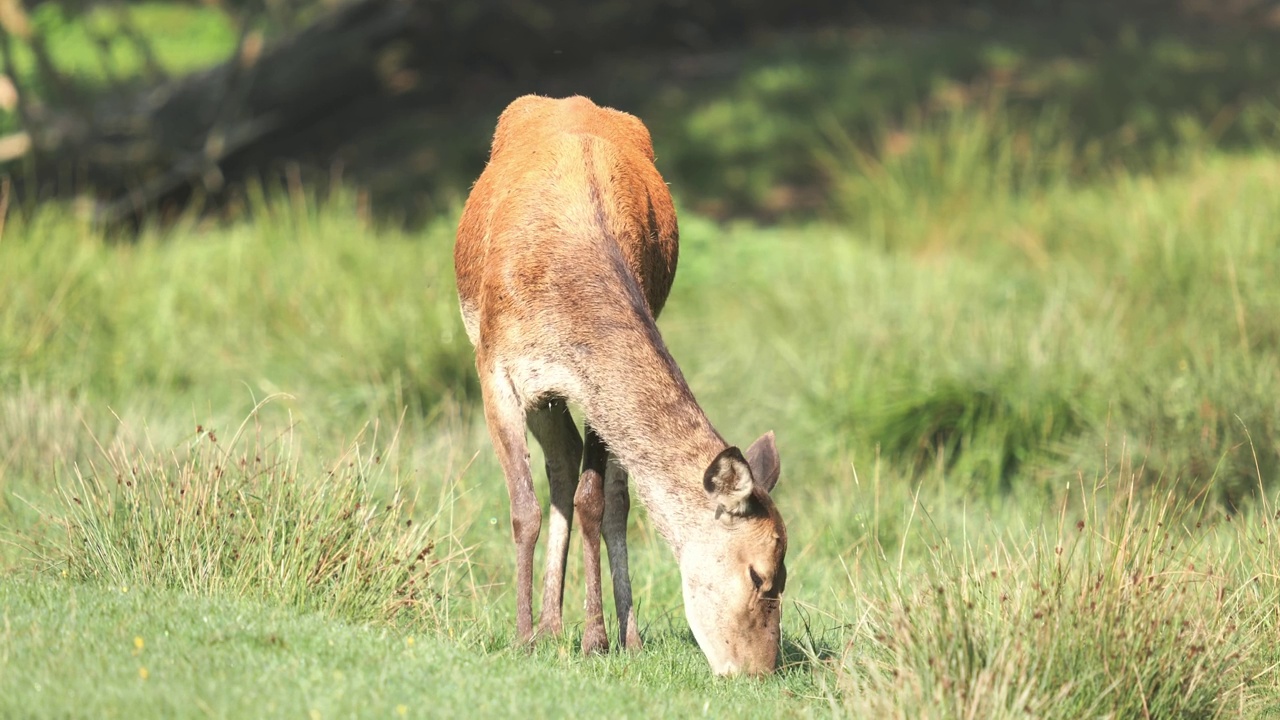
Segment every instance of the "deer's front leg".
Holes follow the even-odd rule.
[[[513,536],[516,552],[517,635],[520,643],[527,643],[532,638],[532,581],[534,552],[541,528],[541,509],[534,492],[525,429],[525,413],[509,379],[499,365],[486,370],[478,363],[487,425],[500,463],[503,469],[509,494]]]
[[[618,644],[630,651],[638,651],[643,647],[636,623],[629,572],[627,541],[627,529],[630,501],[627,483],[627,472],[615,461],[610,461],[607,466],[604,485],[605,503],[602,530],[608,553],[615,603],[619,624]]]
[[[605,509],[604,482],[606,455],[603,442],[588,426],[586,432],[586,443],[583,462],[583,471],[575,496],[574,502],[581,524],[583,541],[584,569],[586,584],[585,619],[582,647],[584,654],[608,651],[608,641],[604,623],[600,563],[600,547],[601,525]]]

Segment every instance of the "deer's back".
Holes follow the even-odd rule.
[[[455,259],[459,295],[469,336],[477,346],[513,332],[534,341],[539,333],[583,332],[594,325],[624,323],[646,314],[651,322],[662,309],[674,278],[678,251],[677,223],[669,191],[655,167],[650,137],[642,122],[629,114],[597,106],[583,97],[556,99],[527,96],[515,100],[499,118],[488,165],[468,198],[458,230]]]

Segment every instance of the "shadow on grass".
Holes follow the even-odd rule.
[[[1116,165],[1160,170],[1190,147],[1252,148],[1280,143],[1280,43],[1276,32],[1262,27],[1191,26],[1164,18],[1142,20],[1100,17],[996,19],[978,15],[965,27],[857,27],[794,32],[759,38],[751,44],[714,51],[643,57],[603,65],[575,77],[483,84],[448,112],[408,109],[334,149],[348,177],[370,188],[376,208],[404,219],[424,218],[456,204],[482,168],[496,116],[509,100],[528,91],[560,96],[578,93],[640,115],[652,129],[661,169],[682,199],[699,212],[718,217],[745,215],[763,219],[804,217],[827,207],[829,189],[821,161],[834,130],[867,147],[905,121],[930,114],[1002,103],[1029,129],[1049,114],[1076,150],[1077,173],[1084,175]]]
[[[796,632],[795,614],[790,622],[792,633],[782,632],[782,658],[778,673],[785,675],[800,673],[812,675],[840,658],[845,643],[841,641],[836,629],[816,630],[809,620],[809,614],[792,605],[795,611],[799,612],[803,632]]]
[[[475,638],[475,648],[485,654],[532,658],[547,662],[580,661],[627,665],[633,663],[679,667],[681,672],[710,675],[710,671],[695,637],[679,611],[674,609],[641,624],[640,632],[645,647],[638,653],[632,653],[617,645],[616,626],[610,617],[607,626],[611,646],[606,653],[588,658],[581,654],[582,626],[580,622],[569,623],[562,634],[536,637],[531,644],[516,643],[512,626],[500,626]],[[785,619],[778,677],[789,683],[807,680],[841,656],[840,628],[817,629],[812,623],[807,611],[789,603]]]
[[[1075,150],[1076,173],[1102,172],[1116,164],[1157,169],[1177,160],[1189,146],[1241,149],[1280,144],[1280,31],[1260,25],[1191,23],[1168,12],[1141,14],[1093,10],[1088,13],[1027,13],[1017,18],[970,12],[964,24],[858,25],[760,35],[747,44],[609,59],[567,76],[495,77],[476,69],[464,95],[442,110],[426,92],[335,110],[305,131],[280,140],[274,168],[230,161],[224,171],[228,178],[260,176],[272,183],[307,182],[324,188],[336,178],[367,189],[374,213],[386,220],[416,223],[455,210],[483,166],[497,114],[521,93],[582,94],[642,116],[653,132],[661,170],[687,205],[712,217],[746,216],[766,220],[805,218],[827,210],[831,200],[830,159],[833,134],[874,152],[892,152],[912,139],[900,129],[923,116],[968,108],[980,110],[995,102],[1014,112],[1013,136],[1047,117]],[[232,209],[244,207],[234,190],[214,203]]]

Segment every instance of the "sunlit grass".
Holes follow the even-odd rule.
[[[742,717],[802,717],[802,703],[779,696],[782,683],[715,682],[698,666],[706,661],[681,638],[650,637],[652,650],[642,659],[624,656],[587,661],[568,653],[528,654],[394,627],[361,625],[245,598],[196,596],[141,587],[118,588],[62,582],[5,580],[0,586],[0,644],[0,714],[9,717],[470,717],[627,715],[698,716],[710,708]],[[636,693],[636,683],[664,688],[660,691]]]

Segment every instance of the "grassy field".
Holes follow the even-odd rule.
[[[763,681],[713,679],[683,619],[676,565],[637,505],[630,537],[643,654],[581,658],[581,549],[572,547],[565,636],[516,651],[506,492],[489,445],[451,279],[454,211],[412,231],[370,223],[354,196],[254,193],[247,220],[229,225],[190,219],[131,241],[107,238],[60,206],[10,216],[0,235],[0,717],[104,717],[646,715],[925,717],[1264,717],[1280,715],[1280,250],[1280,152],[1193,140],[1169,147],[1172,159],[1158,170],[1102,161],[1080,174],[1071,118],[1032,113],[995,93],[988,101],[915,115],[876,130],[869,144],[838,122],[810,141],[831,183],[828,220],[762,228],[683,212],[681,267],[661,328],[692,387],[724,435],[740,443],[774,428],[785,468],[775,495],[790,527],[783,672]]]
[[[264,202],[253,224],[184,227],[115,245],[56,211],[9,223],[0,244],[3,412],[0,428],[6,579],[0,702],[12,713],[235,715],[250,707],[335,714],[470,707],[478,691],[498,709],[518,700],[547,715],[575,707],[638,715],[659,696],[676,713],[1039,716],[1260,714],[1280,703],[1280,581],[1275,509],[1277,325],[1275,222],[1280,212],[1280,157],[1206,156],[1184,175],[1028,193],[971,187],[903,218],[892,205],[845,225],[763,230],[685,218],[682,274],[662,327],[696,392],[731,439],[776,429],[787,467],[778,495],[793,535],[785,624],[788,669],[766,683],[712,681],[681,619],[676,568],[641,513],[632,533],[645,654],[586,661],[576,654],[581,580],[573,567],[568,635],[527,655],[507,649],[513,629],[505,494],[483,430],[451,284],[450,219],[415,233],[370,229],[344,203]],[[899,166],[851,178],[891,197]],[[412,636],[419,654],[391,661]],[[898,220],[892,248],[876,234]]]

